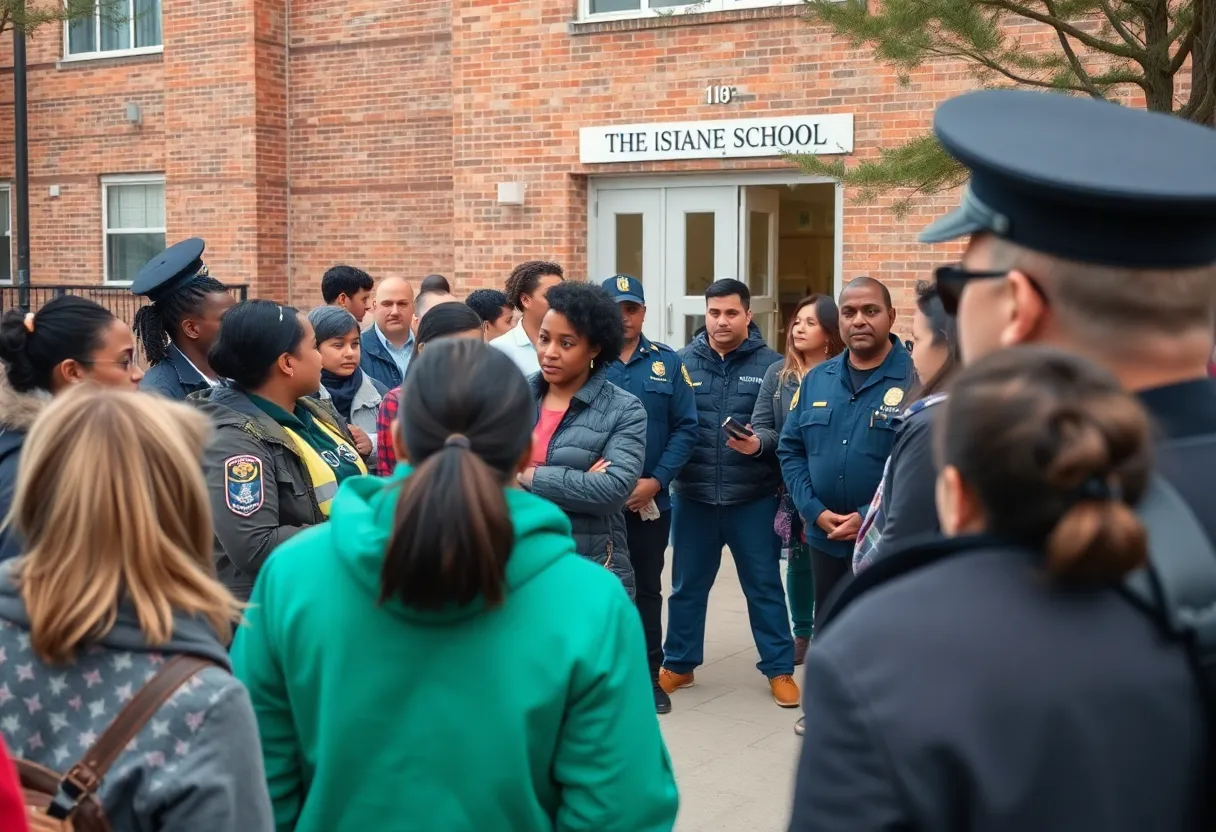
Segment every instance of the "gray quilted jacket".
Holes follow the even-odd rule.
[[[530,490],[561,507],[570,520],[578,553],[610,569],[620,578],[632,599],[635,592],[634,574],[628,554],[624,507],[642,472],[646,440],[646,412],[638,398],[608,381],[604,373],[595,373],[573,399],[550,442],[545,465],[535,469]],[[530,378],[538,411],[547,386],[538,372]],[[612,463],[603,473],[588,473],[588,469],[602,458]]]

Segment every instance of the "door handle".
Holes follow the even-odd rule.
[[[667,336],[670,337],[674,334],[673,321],[673,304],[668,304],[666,308],[666,326]]]

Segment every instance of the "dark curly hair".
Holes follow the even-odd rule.
[[[598,285],[574,282],[566,282],[551,288],[546,296],[550,310],[563,315],[578,333],[589,342],[591,346],[600,348],[592,367],[592,374],[598,372],[612,360],[619,358],[624,344],[624,332],[622,319],[617,302]]]
[[[560,264],[544,261],[528,261],[517,265],[505,282],[505,291],[508,301],[512,307],[522,311],[523,307],[521,299],[522,295],[531,295],[536,289],[542,276],[547,275],[554,275],[564,280],[564,272]]]

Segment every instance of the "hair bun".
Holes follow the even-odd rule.
[[[9,309],[0,319],[0,360],[4,365],[10,385],[22,393],[35,387],[34,370],[28,354],[28,345],[33,332],[31,323],[27,323],[27,313],[21,309]]]

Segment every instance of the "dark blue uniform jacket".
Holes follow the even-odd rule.
[[[675,351],[669,347],[641,336],[639,344],[627,364],[615,360],[605,368],[606,379],[637,397],[642,403],[647,413],[646,454],[641,477],[657,479],[663,488],[654,500],[661,512],[670,508],[668,487],[687,462],[697,442],[698,422],[693,388],[683,372],[683,365]]]
[[[829,541],[815,521],[825,509],[840,514],[865,513],[879,484],[895,438],[896,419],[907,405],[909,389],[915,384],[915,373],[910,354],[899,340],[892,335],[892,347],[886,359],[857,391],[853,391],[847,364],[849,351],[814,368],[803,381],[793,408],[785,422],[778,449],[783,478],[794,504],[806,522],[808,543],[814,548],[837,557],[852,556],[854,541]]]

